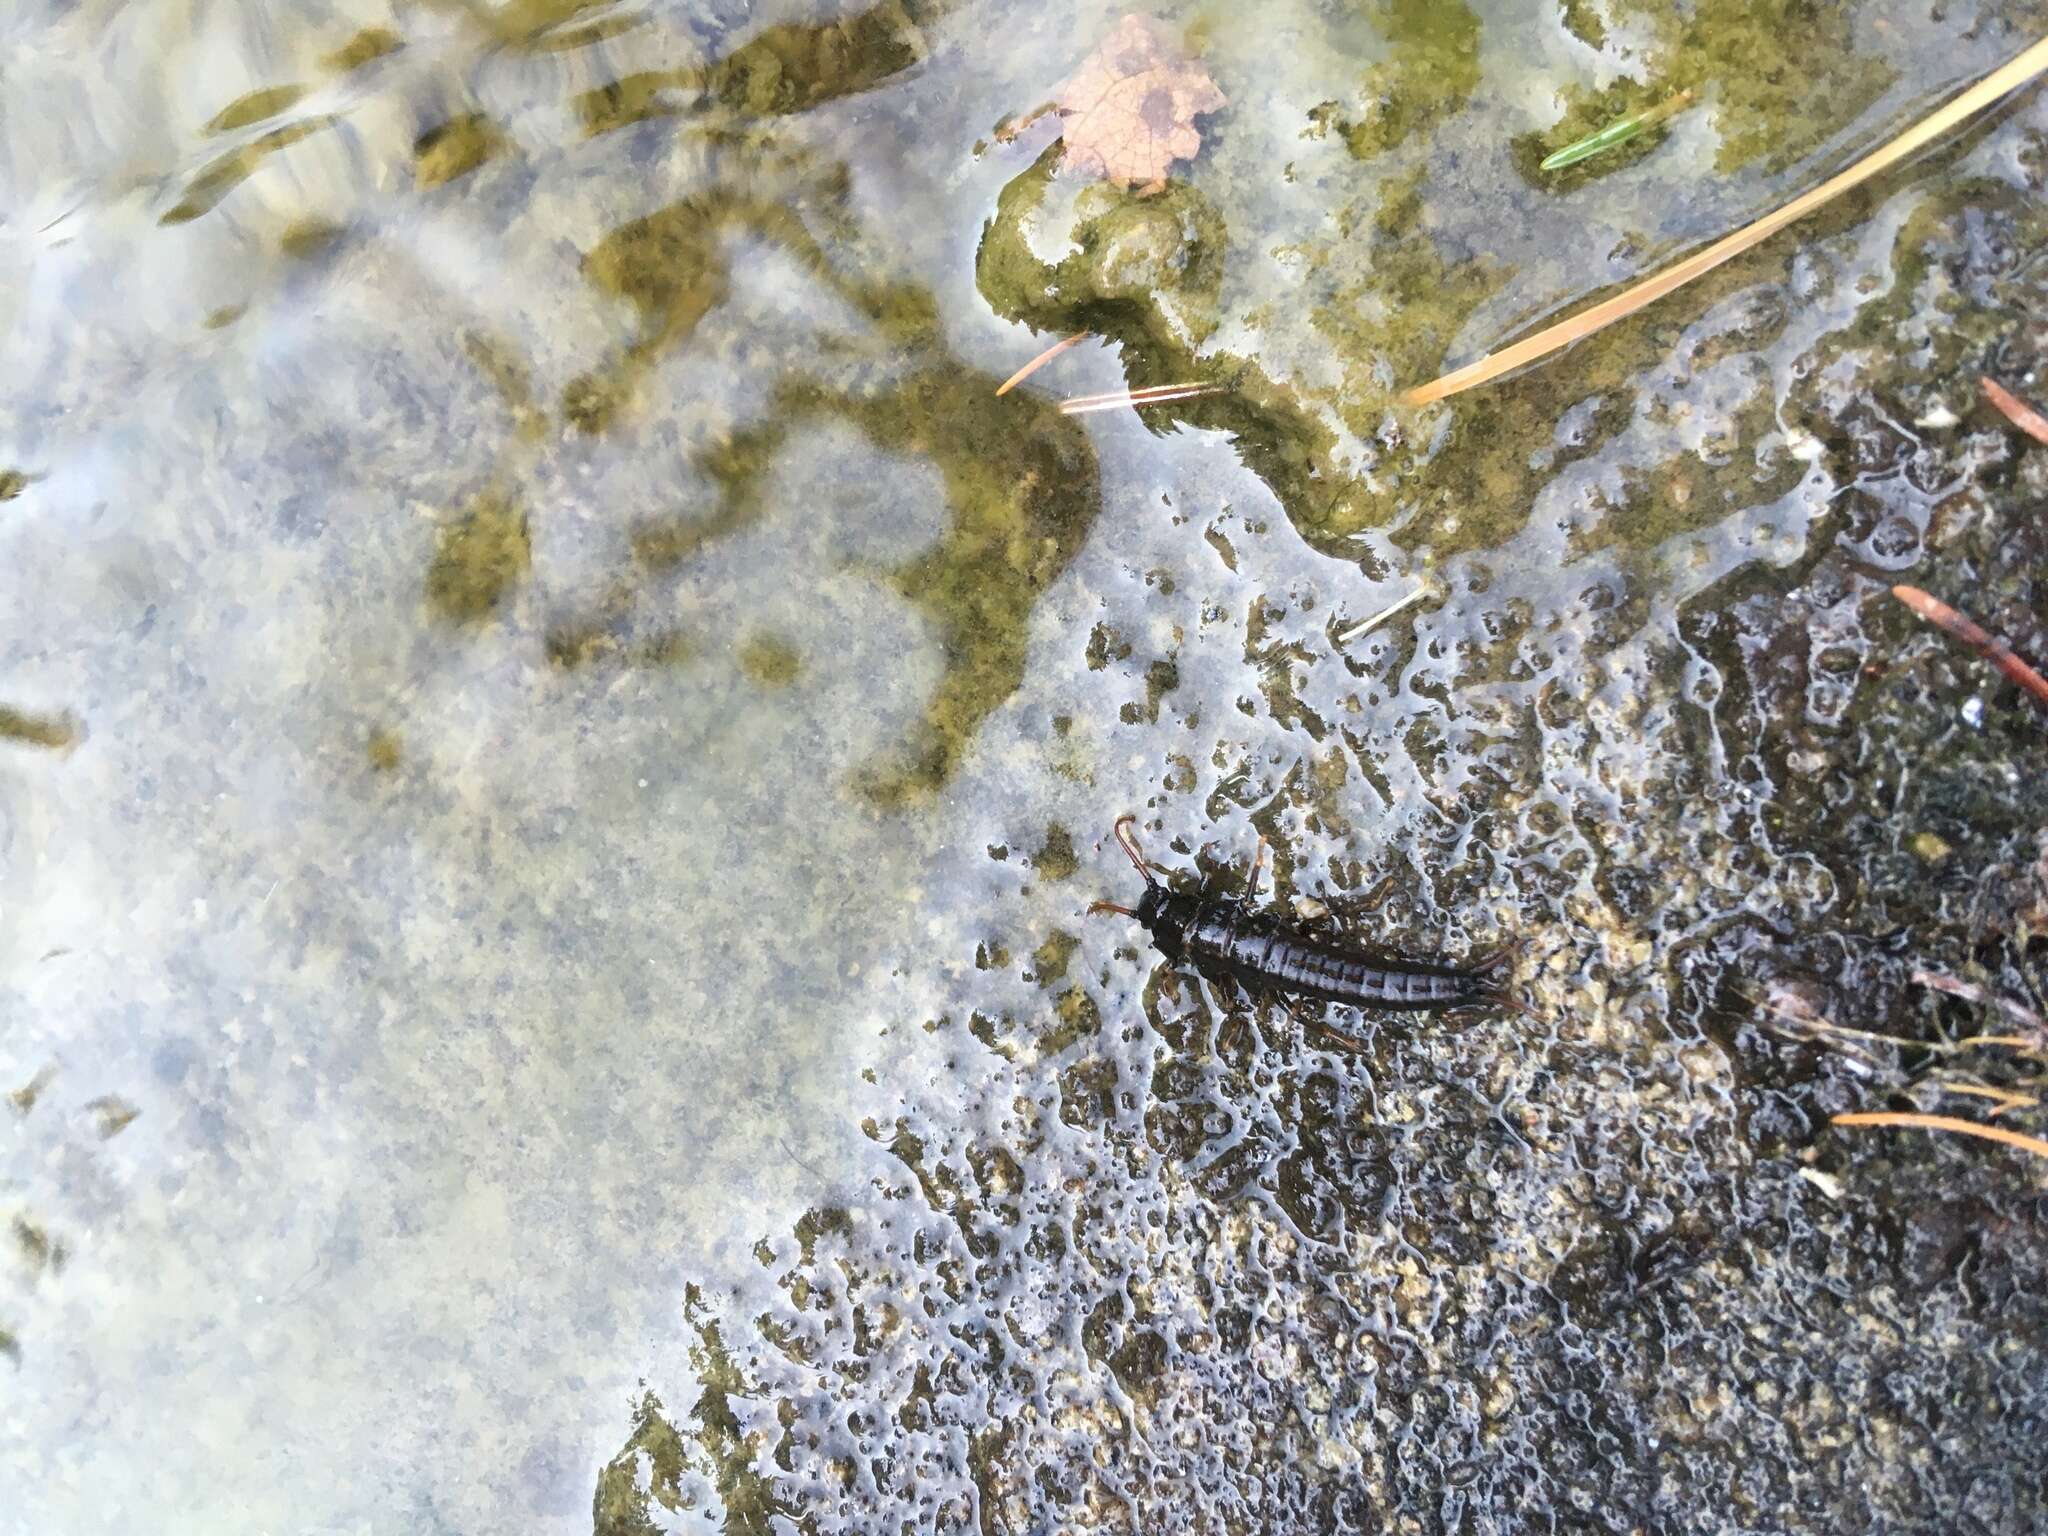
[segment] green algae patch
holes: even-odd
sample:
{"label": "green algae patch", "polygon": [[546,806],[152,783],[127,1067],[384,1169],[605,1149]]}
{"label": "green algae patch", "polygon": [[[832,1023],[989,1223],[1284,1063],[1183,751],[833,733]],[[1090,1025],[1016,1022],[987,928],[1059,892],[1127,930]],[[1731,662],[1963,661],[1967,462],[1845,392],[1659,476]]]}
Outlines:
{"label": "green algae patch", "polygon": [[593,1503],[593,1536],[660,1536],[665,1525],[657,1525],[647,1506],[650,1500],[672,1516],[683,1509],[682,1481],[689,1447],[667,1416],[660,1400],[652,1391],[644,1393],[634,1412],[631,1432],[617,1456],[600,1471]]}
{"label": "green algae patch", "polygon": [[402,49],[405,43],[399,35],[385,28],[367,28],[357,33],[344,45],[324,57],[322,63],[325,68],[337,74],[351,73]]}
{"label": "green algae patch", "polygon": [[649,1390],[636,1407],[632,1435],[616,1457],[600,1472],[593,1502],[593,1536],[654,1536],[673,1527],[670,1520],[656,1521],[650,1504],[673,1518],[696,1505],[686,1484],[701,1479],[713,1488],[724,1513],[720,1529],[728,1536],[769,1536],[788,1527],[796,1514],[756,1467],[771,1451],[761,1434],[746,1430],[731,1401],[747,1387],[696,1284],[686,1287],[684,1316],[695,1335],[688,1352],[700,1389],[682,1431],[669,1418],[659,1398]]}
{"label": "green algae patch", "polygon": [[1054,824],[1049,826],[1043,843],[1032,859],[1032,868],[1048,883],[1061,883],[1073,876],[1079,867],[1071,833],[1062,825]]}
{"label": "green algae patch", "polygon": [[0,705],[0,740],[53,750],[68,749],[83,737],[83,728],[75,718],[68,714],[37,714]]}
{"label": "green algae patch", "polygon": [[279,254],[294,262],[309,263],[323,259],[333,252],[348,232],[345,225],[317,216],[310,216],[291,221],[278,235]]}
{"label": "green algae patch", "polygon": [[1631,141],[1564,169],[1543,170],[1541,161],[1565,147],[1631,115],[1657,112],[1683,93],[1710,113],[1717,136],[1715,169],[1726,175],[1754,165],[1775,174],[1820,148],[1877,101],[1896,80],[1896,70],[1853,46],[1856,19],[1852,8],[1809,4],[1801,0],[1706,0],[1691,11],[1643,1],[1616,8],[1650,35],[1649,45],[1626,56],[1627,72],[1603,87],[1574,82],[1560,92],[1566,108],[1550,128],[1514,140],[1516,166],[1531,184],[1561,191],[1624,168],[1653,152],[1664,136],[1661,125],[1650,125]]}
{"label": "green algae patch", "polygon": [[[848,169],[758,137],[713,135],[719,153],[743,154],[756,174],[745,185],[718,183],[612,230],[583,256],[582,275],[599,291],[624,301],[638,322],[608,360],[563,387],[560,418],[573,432],[602,433],[616,426],[657,362],[692,345],[708,316],[733,293],[733,253],[746,239],[773,246],[873,327],[867,350],[883,351],[906,369],[892,385],[876,386],[853,348],[816,375],[794,368],[777,379],[758,421],[711,437],[692,454],[696,468],[716,489],[709,508],[636,519],[627,532],[634,565],[584,618],[565,615],[546,630],[548,659],[562,668],[647,661],[629,621],[637,585],[684,566],[701,551],[754,525],[771,511],[767,480],[778,456],[812,425],[849,424],[882,451],[931,462],[943,479],[947,524],[937,539],[914,556],[872,572],[933,624],[944,661],[942,676],[914,731],[857,772],[855,788],[872,803],[887,808],[927,796],[945,780],[989,712],[1015,691],[1024,673],[1028,616],[1045,589],[1065,570],[1100,508],[1098,472],[1086,429],[1031,396],[997,399],[994,379],[960,362],[946,345],[930,290],[844,266],[818,231],[844,236]],[[766,687],[794,680],[782,659],[751,654]],[[678,661],[690,653],[679,640],[653,660]],[[524,374],[509,394],[518,410],[526,392]]]}
{"label": "green algae patch", "polygon": [[769,689],[784,689],[794,684],[802,676],[803,666],[801,656],[795,647],[780,637],[767,634],[758,634],[748,638],[740,647],[739,662],[742,672],[757,685]]}
{"label": "green algae patch", "polygon": [[786,159],[766,159],[757,166],[763,180],[783,183],[780,197],[771,186],[714,186],[614,229],[584,256],[582,274],[600,291],[628,302],[640,321],[638,333],[604,365],[570,382],[564,390],[563,415],[574,428],[591,434],[608,430],[635,396],[641,379],[664,356],[689,345],[707,315],[732,294],[732,237],[745,237],[773,246],[874,325],[883,340],[928,349],[939,343],[936,303],[928,291],[846,272],[829,257],[807,214],[828,227],[837,223],[850,190],[844,165],[817,164],[799,152]]}
{"label": "green algae patch", "polygon": [[213,135],[229,132],[265,121],[286,112],[304,98],[307,92],[303,85],[289,84],[250,92],[231,103],[205,125],[204,132]]}
{"label": "green algae patch", "polygon": [[[1343,371],[1340,383],[1311,388],[1273,377],[1253,356],[1205,350],[1221,321],[1221,292],[1230,233],[1220,212],[1203,191],[1180,183],[1150,200],[1100,187],[1080,192],[1061,221],[1051,209],[1053,159],[1050,154],[1006,185],[977,253],[977,284],[996,312],[1049,332],[1094,331],[1121,344],[1130,386],[1207,378],[1228,384],[1225,392],[1163,408],[1179,420],[1228,433],[1242,459],[1276,492],[1298,530],[1319,547],[1352,555],[1351,535],[1390,521],[1404,501],[1414,502],[1414,473],[1438,457],[1434,445],[1387,434],[1394,380],[1428,373],[1474,309],[1507,281],[1506,270],[1473,254],[1455,260],[1439,249],[1424,218],[1425,169],[1421,165],[1381,186],[1364,213],[1347,213],[1340,242],[1305,245],[1292,250],[1323,299],[1308,312],[1314,334]],[[1482,505],[1505,504],[1527,471],[1509,469]],[[1284,318],[1274,306],[1255,306],[1243,318],[1256,331]],[[1357,441],[1374,442],[1375,475],[1357,473]],[[1514,447],[1483,436],[1494,454],[1513,460]],[[1046,245],[1064,249],[1057,262],[1038,255]],[[1289,316],[1302,307],[1296,297],[1284,302]],[[1499,528],[1491,518],[1474,538]]]}
{"label": "green algae patch", "polygon": [[462,624],[478,622],[490,616],[513,587],[525,576],[532,559],[527,515],[501,492],[487,492],[477,498],[470,508],[441,528],[426,582],[426,598],[432,613],[447,622]]}
{"label": "green algae patch", "polygon": [[766,472],[799,426],[832,420],[853,426],[884,451],[929,459],[943,476],[948,526],[925,552],[877,574],[938,628],[946,667],[913,738],[862,774],[859,789],[877,805],[894,806],[929,795],[944,781],[988,714],[1015,690],[1024,676],[1028,617],[1040,594],[1067,567],[1099,510],[1098,472],[1092,445],[1079,425],[1031,396],[995,397],[995,378],[942,363],[880,391],[843,393],[818,381],[793,379],[778,388],[764,423],[738,434],[699,465],[722,489],[721,501],[707,519],[646,530],[639,543],[644,559],[680,560],[710,537],[728,535],[766,515]]}
{"label": "green algae patch", "polygon": [[1031,979],[1042,988],[1049,988],[1066,978],[1073,957],[1080,947],[1080,939],[1064,930],[1055,930],[1033,954]]}
{"label": "green algae patch", "polygon": [[505,152],[509,144],[499,127],[484,113],[472,113],[456,117],[423,133],[413,145],[415,184],[423,189],[438,187],[464,177]]}
{"label": "green algae patch", "polygon": [[[922,31],[909,6],[892,1],[827,24],[788,23],[769,27],[706,71],[703,86],[711,96],[731,110],[757,115],[785,115],[806,111],[826,102],[871,89],[917,64],[925,54]],[[927,15],[944,7],[923,6]]]}
{"label": "green algae patch", "polygon": [[[1339,224],[1341,239],[1292,249],[1322,300],[1308,312],[1314,334],[1343,372],[1340,383],[1310,388],[1270,375],[1253,356],[1205,350],[1219,326],[1229,231],[1216,205],[1200,189],[1178,184],[1150,200],[1100,187],[1082,191],[1062,218],[1051,209],[1054,159],[1050,153],[1005,186],[977,253],[977,284],[996,312],[1049,332],[1094,331],[1121,344],[1130,386],[1207,378],[1227,384],[1226,392],[1165,407],[1177,419],[1228,433],[1242,459],[1275,491],[1297,529],[1319,547],[1355,556],[1351,535],[1388,522],[1416,493],[1405,482],[1437,456],[1434,445],[1387,432],[1395,379],[1428,372],[1475,307],[1506,282],[1507,272],[1476,255],[1454,260],[1438,249],[1424,216],[1423,166],[1383,184],[1363,213],[1350,210]],[[1299,298],[1253,308],[1242,318],[1256,332],[1301,310]],[[1376,474],[1360,475],[1355,463],[1358,441],[1375,443]],[[1527,470],[1502,475],[1502,490],[1482,504],[1505,503]],[[1512,458],[1514,447],[1483,438],[1496,454]],[[1065,252],[1055,262],[1038,254],[1048,245]]]}
{"label": "green algae patch", "polygon": [[556,618],[547,625],[543,642],[545,655],[552,666],[567,671],[604,666],[649,669],[677,669],[696,659],[700,646],[687,634],[663,619],[644,619],[637,613],[641,587],[631,579],[614,582],[586,612]]}
{"label": "green algae patch", "polygon": [[393,773],[401,766],[403,759],[402,739],[396,732],[387,728],[379,728],[371,731],[366,744],[366,755],[371,768],[381,774]]}
{"label": "green algae patch", "polygon": [[[730,294],[731,275],[721,236],[727,225],[753,222],[724,195],[682,201],[615,229],[583,258],[583,276],[602,292],[627,300],[642,318],[641,332],[609,368],[580,377],[566,387],[562,411],[572,426],[589,434],[607,430],[630,397],[638,378],[666,351],[687,344],[706,315]],[[798,221],[798,245],[813,246]],[[780,225],[794,216],[780,209]]]}
{"label": "green algae patch", "polygon": [[1463,109],[1479,82],[1480,20],[1462,0],[1384,0],[1369,11],[1390,49],[1390,57],[1367,72],[1360,90],[1367,107],[1359,119],[1342,126],[1344,142],[1352,154],[1361,159],[1379,156]]}
{"label": "green algae patch", "polygon": [[[1151,198],[1098,182],[1082,189],[1066,209],[1055,208],[1053,196],[1061,150],[1056,143],[1004,187],[976,251],[976,285],[997,314],[1051,332],[1094,331],[1138,349],[1140,358],[1156,357],[1161,368],[1191,365],[1192,353],[1218,329],[1228,229],[1213,201],[1190,183],[1175,182]],[[1039,251],[1048,245],[1063,250],[1058,261],[1046,260]]]}
{"label": "green algae patch", "polygon": [[158,219],[161,225],[174,226],[190,222],[209,212],[259,169],[268,157],[334,125],[337,118],[320,117],[280,126],[267,132],[249,144],[209,162],[192,177],[178,201]]}
{"label": "green algae patch", "polygon": [[1129,702],[1120,706],[1119,717],[1125,724],[1135,724],[1141,720],[1151,724],[1157,722],[1161,705],[1165,698],[1180,686],[1179,668],[1173,660],[1163,658],[1148,664],[1145,676],[1146,697],[1143,703]]}
{"label": "green algae patch", "polygon": [[0,471],[0,502],[10,501],[19,497],[31,482],[32,477],[17,469],[8,468]]}
{"label": "green algae patch", "polygon": [[1561,0],[1560,18],[1567,32],[1591,48],[1598,50],[1605,47],[1608,37],[1607,25],[1600,13],[1601,0]]}
{"label": "green algae patch", "polygon": [[928,52],[922,27],[952,7],[943,3],[910,4],[889,0],[883,4],[825,23],[788,22],[768,26],[738,48],[704,66],[631,73],[577,97],[575,107],[587,134],[594,136],[654,118],[671,116],[709,103],[741,117],[784,117],[876,88],[921,63]]}

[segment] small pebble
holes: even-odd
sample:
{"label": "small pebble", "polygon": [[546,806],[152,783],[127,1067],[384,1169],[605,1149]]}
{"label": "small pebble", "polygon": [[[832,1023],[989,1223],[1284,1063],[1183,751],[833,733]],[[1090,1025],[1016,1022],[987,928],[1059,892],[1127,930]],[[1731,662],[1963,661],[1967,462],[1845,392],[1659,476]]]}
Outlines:
{"label": "small pebble", "polygon": [[1951,844],[1934,832],[1924,831],[1915,835],[1910,841],[1909,846],[1914,853],[1929,863],[1938,863],[1949,857],[1954,852]]}
{"label": "small pebble", "polygon": [[1807,1167],[1798,1170],[1800,1177],[1811,1184],[1831,1200],[1839,1200],[1843,1193],[1842,1183],[1837,1176],[1817,1168]]}

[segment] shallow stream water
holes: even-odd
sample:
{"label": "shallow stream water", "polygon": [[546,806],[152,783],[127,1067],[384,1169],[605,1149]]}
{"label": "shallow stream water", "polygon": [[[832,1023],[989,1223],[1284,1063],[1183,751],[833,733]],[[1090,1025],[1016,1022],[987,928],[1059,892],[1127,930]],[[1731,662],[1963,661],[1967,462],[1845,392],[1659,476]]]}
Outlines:
{"label": "shallow stream water", "polygon": [[[0,19],[0,1081],[0,1531],[586,1531],[2037,1530],[2048,1406],[2048,1213],[2039,1161],[1976,1144],[1831,1131],[1828,1113],[1905,1104],[1917,1058],[1788,1043],[1756,1001],[1786,987],[1842,1023],[1915,1036],[1975,1026],[1909,980],[1927,965],[2039,1005],[2048,886],[2042,723],[2017,692],[1884,597],[1910,578],[2048,653],[2048,460],[1979,402],[1980,372],[2046,395],[2048,98],[2030,93],[1655,309],[1518,379],[1417,411],[1395,393],[1780,204],[2043,35],[2048,5],[1371,1],[1159,8],[1229,101],[1156,196],[1062,175],[1054,119],[997,137],[1070,77],[1121,11],[1096,4],[26,1]],[[1342,1019],[1358,1049],[1159,964],[1133,927],[1082,909],[1136,885],[1108,830],[1128,810],[1152,857],[1189,880],[1240,880],[1266,840],[1265,890],[1387,948],[1459,957],[1513,942],[1529,1017]],[[1691,103],[1619,150],[1555,173],[1545,154],[1684,90]],[[1192,379],[1226,387],[1174,405],[1066,417],[1059,398]],[[1012,369],[1074,332],[1091,337],[1000,398]]]}

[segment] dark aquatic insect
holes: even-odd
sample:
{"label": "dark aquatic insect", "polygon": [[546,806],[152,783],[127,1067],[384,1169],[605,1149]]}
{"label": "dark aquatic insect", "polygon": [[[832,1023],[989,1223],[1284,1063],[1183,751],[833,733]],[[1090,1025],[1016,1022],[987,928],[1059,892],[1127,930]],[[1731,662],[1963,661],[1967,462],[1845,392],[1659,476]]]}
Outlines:
{"label": "dark aquatic insect", "polygon": [[1134,918],[1144,926],[1156,948],[1171,962],[1185,961],[1211,980],[1230,979],[1252,994],[1268,989],[1301,999],[1371,1008],[1424,1011],[1501,1007],[1527,1011],[1502,991],[1496,978],[1513,951],[1504,951],[1471,969],[1368,956],[1342,944],[1307,937],[1272,914],[1252,907],[1260,863],[1255,858],[1250,885],[1242,898],[1179,894],[1156,881],[1130,830],[1136,818],[1127,814],[1115,823],[1115,837],[1146,881],[1146,890],[1135,910],[1102,900],[1090,905],[1090,913],[1111,912]]}

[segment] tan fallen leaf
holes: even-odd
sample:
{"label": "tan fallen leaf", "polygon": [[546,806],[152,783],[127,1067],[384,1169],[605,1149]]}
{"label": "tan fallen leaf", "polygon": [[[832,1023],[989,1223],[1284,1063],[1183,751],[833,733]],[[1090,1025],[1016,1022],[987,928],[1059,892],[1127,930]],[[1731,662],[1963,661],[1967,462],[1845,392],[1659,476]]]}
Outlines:
{"label": "tan fallen leaf", "polygon": [[1057,95],[1054,104],[1062,119],[1068,166],[1148,195],[1163,189],[1173,163],[1195,158],[1203,141],[1194,118],[1227,106],[1227,99],[1203,67],[1185,53],[1167,29],[1145,15],[1126,15]]}

